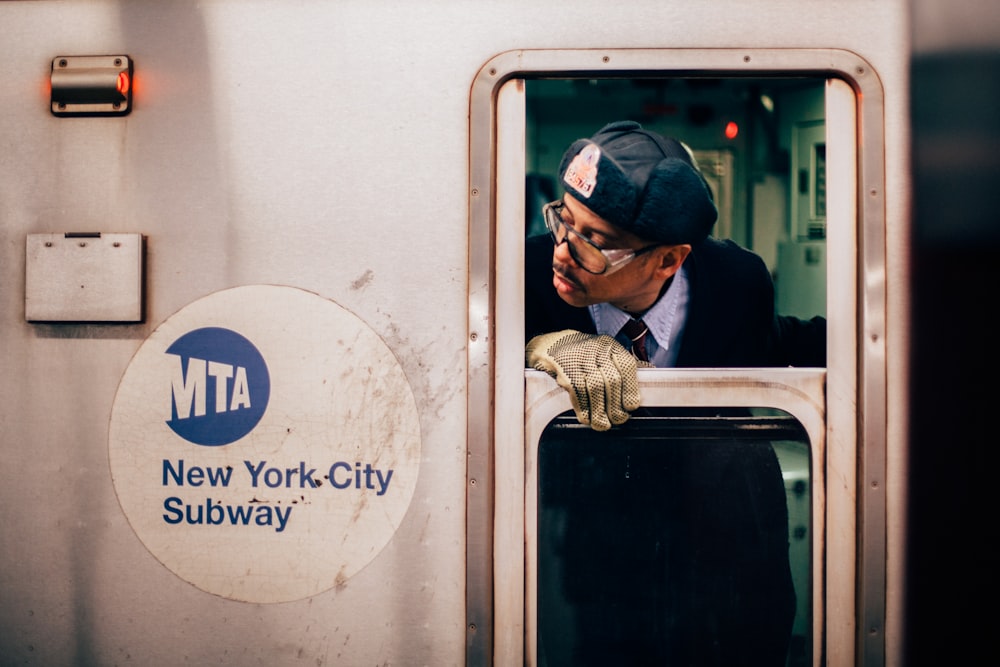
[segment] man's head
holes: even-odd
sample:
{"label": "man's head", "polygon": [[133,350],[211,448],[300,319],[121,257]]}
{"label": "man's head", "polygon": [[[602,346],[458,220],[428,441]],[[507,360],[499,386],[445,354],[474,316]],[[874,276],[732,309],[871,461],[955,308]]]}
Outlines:
{"label": "man's head", "polygon": [[[642,312],[655,302],[664,284],[680,267],[694,243],[705,239],[718,216],[709,190],[684,145],[642,129],[636,122],[624,121],[607,125],[591,138],[578,140],[566,151],[560,166],[560,176],[567,193],[560,211],[548,210],[547,223],[557,243],[553,255],[554,285],[562,298],[572,305],[583,306],[606,301],[631,312]],[[624,261],[617,265],[614,260],[624,254]]]}

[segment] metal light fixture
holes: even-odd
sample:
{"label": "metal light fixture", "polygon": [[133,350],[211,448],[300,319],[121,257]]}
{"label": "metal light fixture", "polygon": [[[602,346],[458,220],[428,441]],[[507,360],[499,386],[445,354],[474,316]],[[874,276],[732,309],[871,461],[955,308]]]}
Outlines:
{"label": "metal light fixture", "polygon": [[51,111],[56,116],[103,115],[126,115],[132,108],[132,83],[133,65],[131,59],[123,54],[103,56],[59,56],[53,59],[51,71]]}

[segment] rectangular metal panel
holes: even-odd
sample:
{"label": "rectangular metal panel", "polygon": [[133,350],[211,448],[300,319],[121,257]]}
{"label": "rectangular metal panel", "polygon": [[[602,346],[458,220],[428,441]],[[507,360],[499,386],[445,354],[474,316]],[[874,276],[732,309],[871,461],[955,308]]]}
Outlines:
{"label": "rectangular metal panel", "polygon": [[25,295],[25,316],[28,321],[97,322],[138,322],[142,320],[142,274],[143,240],[141,234],[75,234],[28,234],[26,244]]}

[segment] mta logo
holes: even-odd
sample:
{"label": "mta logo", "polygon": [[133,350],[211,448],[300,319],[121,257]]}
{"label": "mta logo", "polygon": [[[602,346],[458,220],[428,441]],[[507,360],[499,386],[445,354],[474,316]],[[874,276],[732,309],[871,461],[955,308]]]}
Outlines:
{"label": "mta logo", "polygon": [[268,369],[259,351],[249,340],[234,331],[216,326],[191,331],[178,338],[165,352],[173,358],[170,375],[171,397],[171,419],[165,423],[179,436],[195,444],[207,446],[227,445],[247,435],[262,418],[269,400],[270,384]]}

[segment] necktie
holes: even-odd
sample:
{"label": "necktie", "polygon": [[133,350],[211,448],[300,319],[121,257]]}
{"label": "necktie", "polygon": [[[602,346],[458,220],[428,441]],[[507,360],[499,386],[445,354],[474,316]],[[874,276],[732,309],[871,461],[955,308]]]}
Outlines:
{"label": "necktie", "polygon": [[630,318],[626,324],[622,327],[621,332],[625,334],[632,342],[632,351],[636,358],[642,361],[648,361],[648,357],[645,344],[645,339],[648,332],[648,328],[641,319]]}

